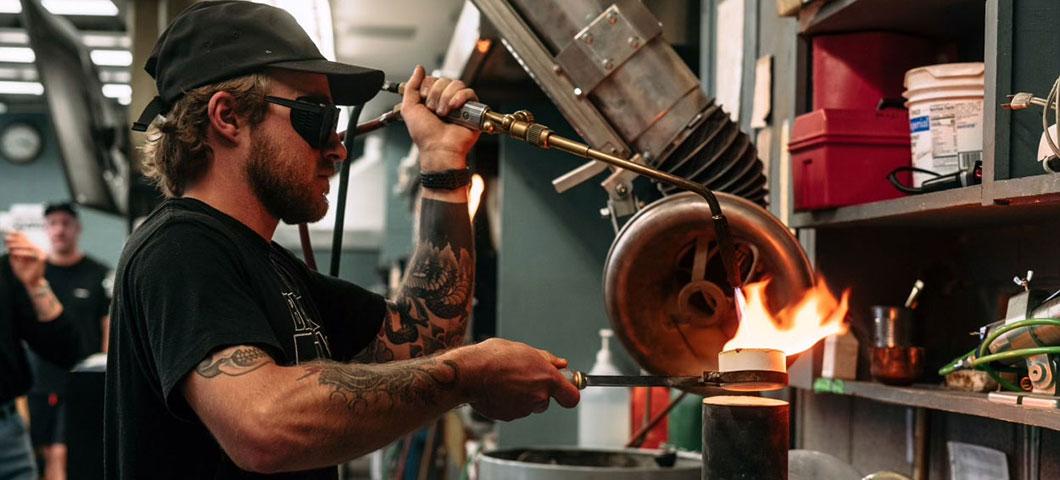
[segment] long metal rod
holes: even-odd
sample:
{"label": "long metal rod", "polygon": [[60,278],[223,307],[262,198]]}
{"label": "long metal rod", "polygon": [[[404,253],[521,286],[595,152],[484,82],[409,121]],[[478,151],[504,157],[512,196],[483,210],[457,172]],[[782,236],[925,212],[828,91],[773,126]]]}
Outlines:
{"label": "long metal rod", "polygon": [[[492,111],[488,106],[475,102],[467,102],[461,109],[451,112],[444,120],[489,134],[506,134],[510,137],[544,149],[555,149],[583,158],[600,161],[700,195],[708,204],[721,258],[728,282],[735,289],[742,287],[742,277],[735,264],[735,250],[727,220],[714,193],[703,185],[688,180],[623,158],[594,149],[588,145],[557,135],[546,126],[534,122],[532,113],[522,111],[511,114],[504,114]],[[400,108],[396,106],[382,117],[357,126],[355,134],[362,134],[382,127],[398,119],[400,115]],[[402,93],[404,83],[385,82],[382,89],[394,93]]]}
{"label": "long metal rod", "polygon": [[700,376],[600,375],[590,375],[583,372],[564,368],[560,370],[561,374],[579,390],[589,387],[614,387],[659,386],[683,389],[700,389],[708,387],[716,387],[736,391],[764,391],[781,389],[788,384],[788,373],[768,370],[750,370],[723,372],[706,371]]}
{"label": "long metal rod", "polygon": [[722,260],[730,285],[734,288],[742,287],[742,278],[735,264],[735,250],[729,230],[727,220],[714,193],[699,183],[594,149],[583,143],[572,140],[553,133],[548,127],[533,122],[530,113],[506,115],[487,110],[483,116],[481,130],[490,134],[494,128],[508,133],[512,137],[545,149],[555,149],[580,157],[600,161],[674,186],[683,190],[694,192],[702,197],[709,206]]}
{"label": "long metal rod", "polygon": [[926,408],[916,408],[915,413],[915,450],[913,470],[913,480],[928,480],[928,470],[930,463],[930,456],[929,444],[930,440],[929,425],[929,414]]}

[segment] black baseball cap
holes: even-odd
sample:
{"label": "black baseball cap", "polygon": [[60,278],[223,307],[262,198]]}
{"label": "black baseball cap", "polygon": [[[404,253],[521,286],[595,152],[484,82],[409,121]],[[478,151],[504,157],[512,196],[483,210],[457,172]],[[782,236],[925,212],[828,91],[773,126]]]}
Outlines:
{"label": "black baseball cap", "polygon": [[162,34],[145,66],[145,70],[155,79],[159,93],[145,109],[133,126],[133,130],[144,131],[157,115],[164,114],[189,90],[206,85],[260,71],[268,67],[324,74],[328,77],[333,101],[338,105],[357,105],[365,103],[378,93],[384,80],[384,73],[378,70],[335,62],[325,59],[308,35],[288,12],[272,6],[241,0],[205,1],[194,4],[179,14]]}
{"label": "black baseball cap", "polygon": [[56,202],[54,203],[50,203],[45,206],[44,213],[45,217],[57,212],[63,212],[67,213],[73,217],[78,219],[78,213],[76,208],[72,202]]}

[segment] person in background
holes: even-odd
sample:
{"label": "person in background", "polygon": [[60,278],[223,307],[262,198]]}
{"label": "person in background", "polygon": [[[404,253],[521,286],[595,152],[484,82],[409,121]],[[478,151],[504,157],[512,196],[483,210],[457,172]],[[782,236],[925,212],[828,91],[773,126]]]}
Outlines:
{"label": "person in background", "polygon": [[0,256],[0,478],[7,480],[36,479],[37,473],[29,437],[21,418],[15,410],[15,399],[29,391],[32,381],[32,374],[22,346],[22,341],[44,358],[64,368],[70,368],[82,358],[81,341],[71,322],[66,317],[63,306],[53,292],[44,276],[46,255],[20,232],[11,232],[3,237],[9,255]]}
{"label": "person in background", "polygon": [[[110,269],[84,253],[79,244],[82,228],[77,210],[72,203],[55,203],[45,206],[45,229],[51,245],[44,274],[55,295],[65,308],[66,316],[78,332],[81,342],[80,351],[90,353],[105,352],[109,317],[109,290],[104,285]],[[67,453],[64,437],[66,387],[70,371],[31,352],[29,356],[35,380],[28,397],[31,422],[30,426],[32,443],[41,463],[43,478],[47,480],[61,480],[66,478],[66,463]]]}

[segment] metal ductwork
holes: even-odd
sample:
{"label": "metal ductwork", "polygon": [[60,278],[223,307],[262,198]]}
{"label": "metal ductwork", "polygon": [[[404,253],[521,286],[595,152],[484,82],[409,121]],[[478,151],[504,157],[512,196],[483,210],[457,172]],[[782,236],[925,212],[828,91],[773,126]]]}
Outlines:
{"label": "metal ductwork", "polygon": [[[714,192],[728,222],[735,253],[735,268],[744,282],[772,279],[766,291],[773,312],[800,298],[813,284],[813,269],[790,230],[763,208],[768,194],[763,167],[748,136],[702,90],[698,80],[662,36],[661,24],[638,0],[472,0],[479,10],[500,34],[503,44],[558,108],[575,130],[595,149],[644,164],[703,185]],[[608,192],[612,216],[633,215],[617,234],[606,261],[604,275],[605,302],[612,325],[623,344],[641,366],[656,375],[694,375],[717,368],[717,356],[738,326],[731,281],[727,281],[708,204],[693,193],[678,193],[670,185],[658,184],[665,197],[639,210],[630,183],[636,174],[617,168],[602,185]],[[602,173],[608,166],[591,162],[553,182],[560,192]]]}
{"label": "metal ductwork", "polygon": [[[734,194],[765,206],[768,192],[763,167],[748,136],[702,90],[698,79],[662,36],[661,24],[639,0],[604,1],[600,0],[472,0],[501,34],[505,45],[579,133],[594,148],[623,157],[636,155],[649,165],[699,183],[714,191]],[[589,164],[554,182],[561,192],[602,172],[607,167],[601,164]],[[627,200],[623,195],[608,188],[613,203]],[[660,186],[664,194],[673,193],[673,188]],[[619,209],[619,214],[630,214],[636,209]]]}

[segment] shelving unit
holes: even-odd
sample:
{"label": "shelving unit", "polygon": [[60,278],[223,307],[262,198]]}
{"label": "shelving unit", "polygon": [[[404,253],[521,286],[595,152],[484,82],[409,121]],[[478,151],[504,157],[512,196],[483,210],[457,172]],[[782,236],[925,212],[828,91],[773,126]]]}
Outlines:
{"label": "shelving unit", "polygon": [[795,228],[816,228],[883,226],[946,228],[1012,224],[1060,217],[1060,175],[1052,174],[995,181],[987,184],[919,195],[915,195],[828,210],[797,212],[792,215],[790,225]]}
{"label": "shelving unit", "polygon": [[819,383],[814,390],[818,393],[855,396],[885,403],[977,416],[1025,425],[1060,430],[1060,409],[1036,408],[995,402],[988,399],[987,394],[949,390],[933,385],[916,385],[909,387],[895,387],[872,382],[841,380],[829,380],[823,389]]}
{"label": "shelving unit", "polygon": [[[998,319],[1007,295],[1017,291],[1009,280],[1015,274],[1035,269],[1035,285],[1044,289],[1060,288],[1060,269],[1055,261],[1056,238],[1060,238],[1060,175],[1045,174],[1035,161],[1042,112],[1010,112],[999,107],[1007,95],[1024,90],[1043,96],[1060,71],[1060,37],[1055,33],[1054,19],[1060,17],[1060,3],[1053,0],[831,0],[806,4],[798,15],[799,51],[796,72],[796,115],[809,112],[812,95],[812,36],[865,31],[897,32],[928,37],[957,52],[958,61],[983,61],[986,68],[983,141],[983,181],[980,185],[827,210],[790,213],[790,226],[799,230],[800,238],[815,266],[833,288],[850,288],[852,328],[861,341],[857,381],[844,381],[840,387],[816,391],[808,384],[796,385],[796,446],[830,452],[864,470],[907,467],[904,447],[908,431],[893,425],[907,425],[907,410],[892,405],[930,410],[930,478],[946,477],[945,443],[954,440],[980,444],[1006,452],[1014,475],[1029,471],[1015,462],[1040,447],[1020,439],[1026,429],[1041,429],[1040,448],[1060,440],[1060,409],[1043,409],[993,402],[984,394],[945,390],[933,370],[971,348],[975,341],[965,333]],[[917,313],[914,339],[928,351],[923,381],[931,383],[896,388],[869,381],[870,306],[899,304],[919,277],[929,284]],[[1041,479],[1060,474],[1060,461],[1052,456],[1044,460]]]}
{"label": "shelving unit", "polygon": [[877,225],[910,225],[920,223],[925,224],[934,222],[943,214],[952,219],[972,216],[981,206],[982,186],[971,186],[964,188],[914,196],[910,196],[829,210],[822,210],[794,213],[791,219],[791,226],[795,228],[818,228],[838,226]]}

